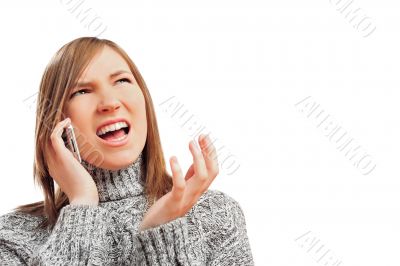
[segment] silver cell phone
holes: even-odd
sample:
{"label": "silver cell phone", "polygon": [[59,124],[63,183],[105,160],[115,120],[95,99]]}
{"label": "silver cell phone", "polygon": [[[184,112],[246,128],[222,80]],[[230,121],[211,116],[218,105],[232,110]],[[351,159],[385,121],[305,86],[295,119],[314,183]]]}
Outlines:
{"label": "silver cell phone", "polygon": [[72,153],[75,158],[81,163],[82,161],[81,159],[79,150],[75,135],[74,130],[71,124],[66,128],[65,128],[63,132],[62,137],[66,146]]}

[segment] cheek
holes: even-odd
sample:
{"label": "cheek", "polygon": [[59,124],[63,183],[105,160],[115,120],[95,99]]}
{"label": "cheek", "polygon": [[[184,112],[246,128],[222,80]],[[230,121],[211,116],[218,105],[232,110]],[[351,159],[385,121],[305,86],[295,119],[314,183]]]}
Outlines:
{"label": "cheek", "polygon": [[[138,88],[134,88],[128,92],[125,96],[125,98],[131,112],[135,114],[140,116],[146,113],[145,106],[145,101],[144,96],[140,89]],[[133,93],[132,91],[133,89]]]}
{"label": "cheek", "polygon": [[88,126],[88,110],[83,108],[83,106],[87,106],[89,105],[82,104],[81,105],[77,105],[73,108],[71,108],[71,110],[69,113],[69,117],[71,118],[72,122],[73,125],[84,131],[85,126]]}
{"label": "cheek", "polygon": [[90,116],[90,112],[83,106],[88,106],[88,103],[85,103],[77,101],[70,105],[68,109],[67,116],[71,118],[75,131],[75,135],[79,146],[81,147],[90,142],[93,137],[93,129],[91,128],[92,122]]}
{"label": "cheek", "polygon": [[93,146],[89,143],[95,143],[96,134],[90,126],[92,124],[85,118],[81,118],[83,119],[79,119],[79,122],[74,124],[74,126],[78,129],[74,131],[78,142],[79,147],[88,146]]}
{"label": "cheek", "polygon": [[135,93],[131,93],[127,102],[129,104],[129,108],[131,113],[132,114],[136,129],[137,130],[145,137],[147,136],[147,125],[146,106],[145,99],[140,89],[136,89]]}
{"label": "cheek", "polygon": [[88,106],[88,102],[83,100],[85,99],[81,99],[77,98],[69,105],[67,111],[68,109],[67,115],[71,118],[72,122],[73,122],[77,123],[79,119],[80,121],[81,116],[84,116],[87,111],[88,110],[83,107]]}

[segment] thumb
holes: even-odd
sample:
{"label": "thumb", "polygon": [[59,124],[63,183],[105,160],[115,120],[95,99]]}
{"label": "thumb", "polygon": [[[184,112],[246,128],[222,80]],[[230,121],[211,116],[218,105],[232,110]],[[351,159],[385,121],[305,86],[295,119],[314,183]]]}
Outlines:
{"label": "thumb", "polygon": [[175,199],[179,200],[182,196],[185,188],[185,181],[183,177],[182,171],[177,159],[174,155],[172,158],[171,156],[170,162],[172,173],[173,186],[172,189],[172,195]]}

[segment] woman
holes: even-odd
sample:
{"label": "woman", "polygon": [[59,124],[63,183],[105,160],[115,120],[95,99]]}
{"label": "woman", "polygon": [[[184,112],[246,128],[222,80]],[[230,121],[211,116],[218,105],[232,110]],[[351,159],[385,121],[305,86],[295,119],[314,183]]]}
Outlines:
{"label": "woman", "polygon": [[[92,37],[83,37],[72,41],[61,48],[51,60],[43,75],[38,96],[35,138],[36,142],[34,176],[44,193],[44,201],[21,206],[0,217],[0,265],[216,265],[254,265],[247,234],[243,211],[235,200],[223,192],[207,189],[218,174],[218,163],[215,149],[208,136],[200,135],[199,140],[200,149],[193,140],[188,145],[193,157],[193,163],[184,177],[176,157],[172,157],[169,162],[172,170],[172,177],[167,173],[152,101],[144,80],[129,56],[117,45],[111,41]],[[82,162],[81,164],[65,146],[62,137],[63,130],[70,124],[74,127]]]}

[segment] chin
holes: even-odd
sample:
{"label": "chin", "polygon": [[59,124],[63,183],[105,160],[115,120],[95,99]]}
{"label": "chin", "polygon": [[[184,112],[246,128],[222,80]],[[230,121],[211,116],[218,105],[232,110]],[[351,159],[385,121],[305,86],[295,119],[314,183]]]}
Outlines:
{"label": "chin", "polygon": [[133,158],[132,155],[135,152],[130,152],[128,153],[124,153],[116,154],[112,156],[105,156],[104,160],[102,164],[101,168],[103,168],[111,170],[117,170],[125,167],[133,163],[139,157],[136,154]]}

